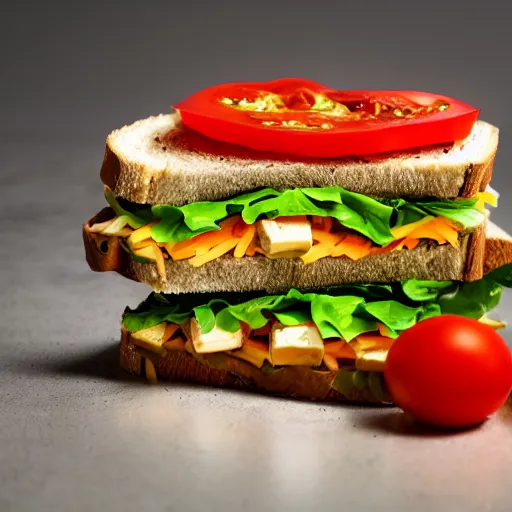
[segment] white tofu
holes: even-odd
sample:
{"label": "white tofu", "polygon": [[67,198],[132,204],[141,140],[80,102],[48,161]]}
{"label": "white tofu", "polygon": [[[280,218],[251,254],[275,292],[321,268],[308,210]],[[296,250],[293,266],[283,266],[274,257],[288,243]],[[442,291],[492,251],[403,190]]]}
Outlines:
{"label": "white tofu", "polygon": [[324,356],[324,344],[319,332],[315,326],[304,325],[292,326],[284,326],[274,325],[271,337],[270,353],[271,361],[274,366],[287,365],[292,365],[317,366],[321,364]]}
{"label": "white tofu", "polygon": [[308,252],[313,244],[311,226],[304,215],[300,217],[280,218],[276,220],[268,219],[261,220],[257,224],[257,231],[259,238],[261,247],[267,255],[279,257],[298,257]]}
{"label": "white tofu", "polygon": [[208,333],[202,333],[199,325],[196,319],[192,318],[190,325],[190,329],[192,341],[194,348],[197,353],[210,353],[226,351],[238,349],[242,346],[243,341],[243,337],[241,329],[233,333],[222,330],[216,326]]}
{"label": "white tofu", "polygon": [[380,372],[383,372],[386,360],[388,354],[388,350],[381,350],[374,350],[364,351],[357,354],[356,359],[355,366],[357,370]]}

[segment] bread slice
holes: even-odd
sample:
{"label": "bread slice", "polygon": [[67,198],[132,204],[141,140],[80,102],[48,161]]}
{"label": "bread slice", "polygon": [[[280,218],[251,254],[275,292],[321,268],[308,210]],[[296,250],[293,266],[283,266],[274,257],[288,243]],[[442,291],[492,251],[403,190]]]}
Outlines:
{"label": "bread slice", "polygon": [[132,341],[131,335],[123,326],[120,349],[120,364],[123,369],[134,375],[144,375],[148,358],[157,376],[165,380],[181,382],[191,382],[215,387],[254,391],[288,397],[331,402],[390,403],[391,399],[386,392],[382,374],[378,372],[359,371],[351,369],[342,369],[338,372],[329,370],[320,371],[306,366],[294,366],[284,367],[276,371],[263,371],[240,359],[221,353],[201,355],[200,359],[186,351],[169,350],[165,355],[160,355],[138,348]]}
{"label": "bread slice", "polygon": [[360,158],[326,159],[311,159],[261,152],[212,140],[186,128],[181,122],[178,113],[147,118],[114,131],[108,136],[101,174],[102,182],[112,189],[117,196],[138,203],[183,205],[191,202],[221,199],[261,187],[272,187],[278,189],[304,187],[341,186],[349,190],[376,197],[435,197],[440,198],[471,197],[486,187],[490,180],[498,144],[499,132],[497,128],[483,121],[477,121],[469,137],[460,144],[421,148],[411,151]]}
{"label": "bread slice", "polygon": [[368,256],[356,261],[345,258],[324,258],[306,265],[299,259],[271,259],[258,255],[251,257],[237,258],[227,255],[195,268],[186,261],[165,260],[165,279],[160,276],[154,263],[138,263],[121,247],[119,238],[93,233],[88,229],[90,225],[103,221],[109,210],[105,209],[83,226],[83,234],[87,262],[93,271],[115,271],[130,279],[148,284],[156,291],[167,293],[180,293],[263,290],[272,293],[286,291],[291,288],[306,289],[319,288],[348,283],[401,281],[408,279],[443,280],[461,280],[470,281],[480,279],[487,272],[505,263],[512,262],[512,238],[490,222],[469,234],[460,235],[459,248],[423,241],[412,251],[406,250]]}

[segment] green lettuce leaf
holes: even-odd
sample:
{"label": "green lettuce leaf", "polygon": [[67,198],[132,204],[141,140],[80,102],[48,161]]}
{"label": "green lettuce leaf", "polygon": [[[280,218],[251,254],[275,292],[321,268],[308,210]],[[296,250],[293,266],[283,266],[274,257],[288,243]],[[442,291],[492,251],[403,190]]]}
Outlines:
{"label": "green lettuce leaf", "polygon": [[127,329],[133,332],[153,326],[163,321],[182,324],[194,315],[203,332],[209,332],[216,326],[229,332],[234,332],[240,328],[240,322],[245,322],[253,329],[262,328],[268,321],[269,316],[273,315],[285,325],[295,325],[313,321],[324,339],[333,338],[342,338],[349,341],[362,333],[376,331],[378,322],[385,326],[389,336],[395,337],[421,320],[442,314],[453,314],[478,319],[485,315],[498,304],[503,286],[512,287],[512,264],[492,272],[480,280],[466,283],[411,280],[400,283],[341,286],[321,293],[302,293],[294,289],[283,295],[266,295],[234,293],[217,295],[208,302],[203,294],[171,296],[153,293],[137,309],[126,308],[123,317],[123,323]]}
{"label": "green lettuce leaf", "polygon": [[502,286],[496,281],[489,277],[485,277],[477,281],[464,283],[458,286],[456,290],[449,294],[442,296],[439,300],[439,305],[443,314],[448,314],[459,315],[475,319],[479,319],[499,304],[502,291]]}
{"label": "green lettuce leaf", "polygon": [[489,273],[486,278],[494,281],[505,287],[512,287],[512,264],[507,264]]}
{"label": "green lettuce leaf", "polygon": [[420,201],[400,199],[376,199],[338,187],[322,187],[318,188],[299,188],[280,191],[268,188],[239,195],[225,200],[191,203],[183,206],[157,205],[150,207],[133,206],[134,211],[129,211],[121,206],[110,190],[105,191],[107,200],[118,216],[124,215],[128,217],[130,226],[136,229],[154,220],[160,220],[151,227],[153,239],[160,243],[174,243],[186,240],[205,232],[219,230],[219,222],[233,214],[240,214],[246,223],[252,224],[261,218],[274,218],[280,216],[315,215],[337,219],[345,227],[351,229],[367,237],[378,245],[383,246],[393,241],[392,229],[421,219],[427,216],[443,216],[455,222],[465,229],[477,227],[484,219],[484,214],[475,207],[477,199],[461,199],[442,201]]}
{"label": "green lettuce leaf", "polygon": [[141,208],[136,212],[134,213],[122,208],[112,191],[106,187],[105,192],[105,197],[110,206],[114,211],[118,217],[124,216],[128,219],[128,223],[133,229],[137,229],[147,224],[153,220],[153,218],[150,212]]}
{"label": "green lettuce leaf", "polygon": [[437,281],[415,280],[408,280],[403,283],[402,286],[403,291],[407,297],[414,301],[426,301],[434,299],[438,296],[440,292],[454,286],[452,281]]}

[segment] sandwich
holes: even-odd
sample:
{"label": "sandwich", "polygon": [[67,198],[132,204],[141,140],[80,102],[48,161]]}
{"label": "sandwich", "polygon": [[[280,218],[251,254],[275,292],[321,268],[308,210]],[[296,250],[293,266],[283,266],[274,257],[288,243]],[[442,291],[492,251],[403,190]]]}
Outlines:
{"label": "sandwich", "polygon": [[500,134],[497,128],[479,119],[479,110],[449,97],[406,91],[337,91],[305,79],[284,79],[271,82],[226,84],[201,91],[175,106],[174,112],[144,119],[109,134],[100,175],[108,205],[82,226],[87,263],[93,271],[112,271],[150,286],[154,291],[140,306],[125,309],[122,319],[120,365],[154,383],[159,378],[320,400],[374,402],[390,401],[382,376],[387,352],[400,333],[425,318],[446,313],[472,317],[497,328],[504,325],[487,315],[499,302],[502,287],[512,284],[512,238],[489,220],[489,208],[497,206],[498,194],[489,186]]}

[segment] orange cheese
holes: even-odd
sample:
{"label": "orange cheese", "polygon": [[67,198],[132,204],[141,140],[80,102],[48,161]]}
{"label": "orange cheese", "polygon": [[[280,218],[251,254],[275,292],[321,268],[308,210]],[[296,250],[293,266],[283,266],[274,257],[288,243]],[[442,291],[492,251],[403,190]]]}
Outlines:
{"label": "orange cheese", "polygon": [[313,240],[321,243],[335,245],[342,240],[344,235],[340,234],[336,234],[330,233],[320,229],[312,229],[312,238]]}
{"label": "orange cheese", "polygon": [[336,359],[355,359],[355,352],[348,343],[343,340],[338,341],[324,342],[324,354],[328,354]]}
{"label": "orange cheese", "polygon": [[132,246],[146,239],[151,238],[152,234],[151,227],[157,223],[157,221],[155,221],[142,227],[132,232],[128,239],[128,245]]}
{"label": "orange cheese", "polygon": [[238,243],[240,239],[236,238],[231,238],[226,240],[210,250],[207,253],[200,256],[196,256],[190,259],[189,262],[193,267],[198,267],[221,256],[225,254],[234,248]]}
{"label": "orange cheese", "polygon": [[331,257],[347,256],[354,261],[370,254],[372,242],[361,236],[349,234],[331,250]]}
{"label": "orange cheese", "polygon": [[313,262],[319,259],[326,257],[330,255],[333,249],[333,244],[324,243],[320,243],[311,247],[308,252],[300,257],[304,264],[308,264]]}
{"label": "orange cheese", "polygon": [[164,342],[169,340],[180,328],[180,325],[178,324],[171,323],[167,323],[165,329],[163,338]]}
{"label": "orange cheese", "polygon": [[459,242],[458,237],[459,231],[456,225],[455,225],[447,219],[443,217],[437,217],[427,225],[431,228],[435,230],[454,247],[458,247]]}
{"label": "orange cheese", "polygon": [[256,231],[256,225],[248,225],[247,228],[239,240],[235,248],[234,255],[235,258],[239,258],[243,257],[246,253],[250,245],[255,237]]}
{"label": "orange cheese", "polygon": [[395,239],[400,239],[409,236],[416,229],[428,223],[435,218],[431,216],[426,217],[413,223],[408,224],[392,229],[391,232]]}
{"label": "orange cheese", "polygon": [[329,354],[324,353],[324,357],[323,359],[324,363],[328,368],[329,370],[333,371],[337,371],[339,370],[339,366],[338,362],[336,358]]}
{"label": "orange cheese", "polygon": [[186,350],[185,345],[185,340],[181,337],[177,337],[163,343],[163,348],[167,350],[171,350],[184,351]]}

